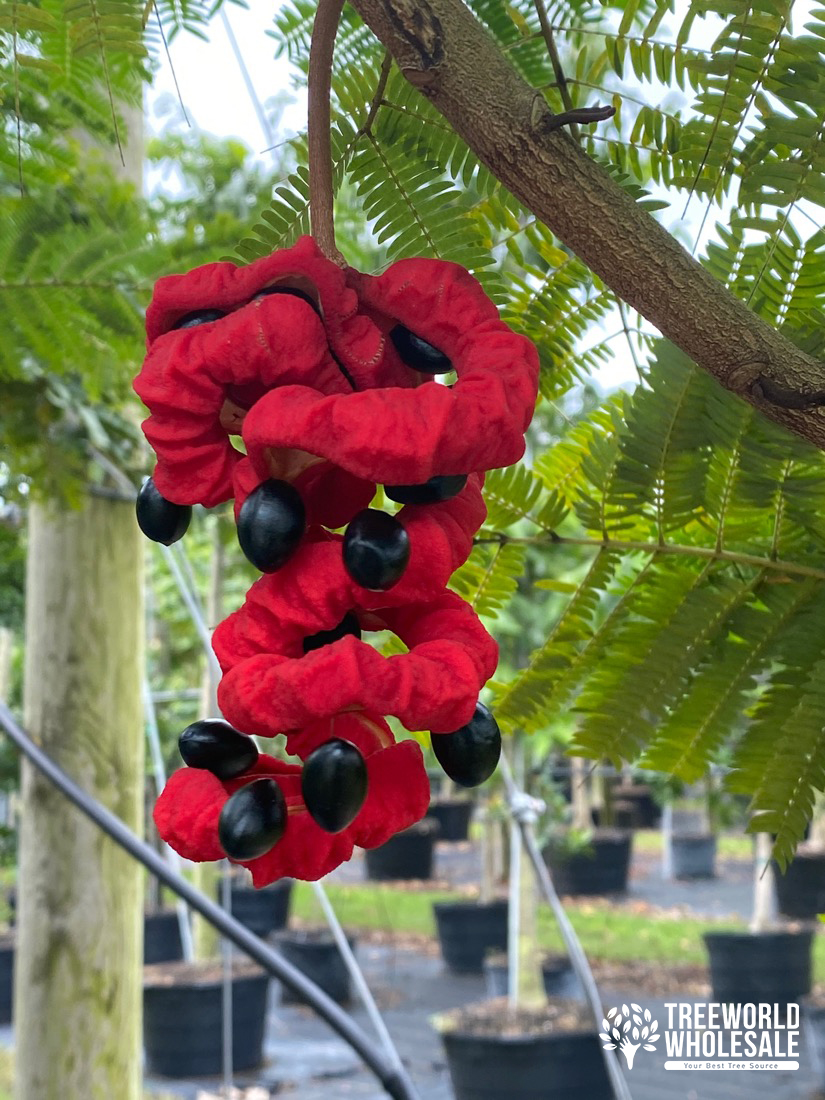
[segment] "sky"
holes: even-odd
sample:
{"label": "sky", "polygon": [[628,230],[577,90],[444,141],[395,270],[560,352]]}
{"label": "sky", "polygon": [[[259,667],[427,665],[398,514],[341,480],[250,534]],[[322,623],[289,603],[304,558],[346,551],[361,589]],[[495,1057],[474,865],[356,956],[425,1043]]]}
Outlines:
{"label": "sky", "polygon": [[[177,101],[173,70],[180,88],[181,98],[189,116],[200,128],[216,135],[240,137],[254,152],[264,155],[271,138],[262,128],[254,102],[245,85],[243,74],[234,55],[223,18],[217,15],[211,23],[209,42],[204,42],[190,34],[181,34],[170,45],[171,64],[163,58],[148,100],[149,123],[156,129],[163,120],[157,112],[167,112]],[[287,92],[295,100],[284,112],[277,140],[282,140],[305,128],[306,105],[303,93],[292,88],[288,61],[275,58],[277,42],[265,33],[271,28],[276,3],[257,3],[246,9],[227,4],[224,15],[240,48],[256,98],[261,104]]]}

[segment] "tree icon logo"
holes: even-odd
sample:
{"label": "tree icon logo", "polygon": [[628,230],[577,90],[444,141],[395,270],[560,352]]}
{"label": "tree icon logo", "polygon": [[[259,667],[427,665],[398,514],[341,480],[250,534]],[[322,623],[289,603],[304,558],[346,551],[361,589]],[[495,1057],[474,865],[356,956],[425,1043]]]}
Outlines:
{"label": "tree icon logo", "polygon": [[642,1010],[639,1005],[633,1003],[610,1009],[602,1023],[604,1030],[600,1035],[605,1049],[619,1050],[626,1059],[628,1069],[632,1069],[636,1053],[641,1047],[649,1051],[656,1051],[655,1043],[660,1039],[657,1020],[653,1020],[649,1010]]}

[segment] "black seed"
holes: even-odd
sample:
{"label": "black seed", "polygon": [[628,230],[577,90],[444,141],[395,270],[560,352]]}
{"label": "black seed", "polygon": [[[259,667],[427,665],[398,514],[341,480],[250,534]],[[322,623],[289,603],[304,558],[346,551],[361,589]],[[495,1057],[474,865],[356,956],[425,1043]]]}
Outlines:
{"label": "black seed", "polygon": [[364,509],[353,518],[345,533],[343,545],[343,559],[345,567],[354,581],[366,589],[374,591],[386,591],[398,582],[403,574],[409,561],[410,549],[409,537],[403,525],[394,517],[374,509]]}
{"label": "black seed", "polygon": [[226,316],[226,312],[222,310],[213,308],[194,311],[187,314],[177,321],[172,327],[174,330],[191,328],[214,321],[218,320]]}
{"label": "black seed", "polygon": [[320,631],[303,639],[303,652],[307,653],[332,643],[348,635],[352,635],[358,638],[362,636],[359,622],[354,613],[348,612],[337,626],[329,630]]}
{"label": "black seed", "polygon": [[270,850],[282,837],[287,824],[287,809],[284,797],[278,785],[273,779],[263,778],[253,781],[236,791],[223,806],[218,823],[219,841],[227,856],[237,861],[247,861],[260,857]]}
{"label": "black seed", "polygon": [[152,478],[149,478],[138,492],[136,503],[136,514],[138,525],[145,536],[153,541],[169,546],[179,540],[186,532],[191,520],[192,506],[175,504],[165,498],[157,489]]}
{"label": "black seed", "polygon": [[236,778],[249,770],[258,759],[258,750],[252,739],[236,730],[228,723],[220,719],[204,719],[191,724],[180,735],[178,744],[181,756],[187,766],[207,770],[223,780]]}
{"label": "black seed", "polygon": [[420,484],[385,486],[384,491],[388,498],[400,504],[429,504],[450,500],[463,490],[467,481],[467,475],[446,475],[432,477],[427,482]]}
{"label": "black seed", "polygon": [[271,479],[256,488],[244,501],[238,519],[238,537],[241,548],[249,561],[263,573],[271,573],[282,567],[295,552],[305,531],[306,521],[304,504],[297,490],[287,482]]}
{"label": "black seed", "polygon": [[488,708],[478,701],[473,717],[468,724],[451,733],[432,733],[431,740],[434,754],[447,776],[460,786],[475,787],[487,780],[494,772],[501,753],[501,736],[497,722]]}
{"label": "black seed", "polygon": [[419,372],[431,374],[443,374],[448,373],[453,369],[452,364],[447,356],[404,326],[399,324],[390,331],[390,338],[400,358],[406,365]]}
{"label": "black seed", "polygon": [[320,746],[310,754],[304,764],[302,775],[302,793],[308,812],[322,829],[330,833],[338,833],[353,822],[362,806],[366,796],[368,783],[366,765],[360,752],[353,744],[342,739],[334,739]]}
{"label": "black seed", "polygon": [[297,297],[309,304],[316,314],[320,315],[319,307],[309,294],[297,289],[284,286],[275,285],[263,288],[254,295],[253,300],[258,300],[264,297],[276,294],[285,294]]}

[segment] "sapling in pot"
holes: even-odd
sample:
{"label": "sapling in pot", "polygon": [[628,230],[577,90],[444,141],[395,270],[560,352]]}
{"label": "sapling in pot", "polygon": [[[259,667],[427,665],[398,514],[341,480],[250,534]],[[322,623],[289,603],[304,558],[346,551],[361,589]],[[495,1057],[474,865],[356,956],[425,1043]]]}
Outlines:
{"label": "sapling in pot", "polygon": [[756,836],[753,907],[749,930],[719,930],[706,933],[704,937],[710,960],[710,974],[714,1001],[737,1003],[791,1003],[810,992],[812,980],[812,960],[813,930],[784,925],[777,923],[773,866],[771,861],[772,839],[769,834],[759,832]]}
{"label": "sapling in pot", "polygon": [[572,1095],[585,1095],[594,1100],[610,1100],[612,1094],[596,1028],[588,1010],[576,1001],[554,999],[548,1003],[543,995],[538,966],[537,919],[537,886],[533,869],[522,849],[521,830],[514,820],[511,825],[509,932],[510,994],[440,1015],[434,1024],[442,1034],[456,1100],[476,1100],[480,1094],[491,1100],[530,1100],[539,1095],[548,1099]]}
{"label": "sapling in pot", "polygon": [[481,869],[479,896],[477,900],[446,901],[434,903],[433,908],[442,955],[449,969],[458,972],[481,973],[485,957],[491,951],[504,950],[507,943],[507,922],[508,904],[506,899],[495,896],[500,864],[498,838],[503,809],[502,800],[487,790],[487,796],[479,814],[481,833],[480,855]]}
{"label": "sapling in pot", "polygon": [[572,758],[572,788],[571,819],[568,827],[561,827],[559,821],[544,837],[543,855],[552,874],[557,889],[561,895],[596,895],[625,892],[627,885],[632,839],[631,832],[606,827],[594,829],[592,825],[592,802],[590,788],[591,779],[585,761],[580,758]]}
{"label": "sapling in pot", "polygon": [[825,797],[821,793],[816,800],[807,839],[799,845],[793,857],[783,871],[776,867],[776,883],[779,912],[788,917],[806,920],[812,920],[825,911]]}

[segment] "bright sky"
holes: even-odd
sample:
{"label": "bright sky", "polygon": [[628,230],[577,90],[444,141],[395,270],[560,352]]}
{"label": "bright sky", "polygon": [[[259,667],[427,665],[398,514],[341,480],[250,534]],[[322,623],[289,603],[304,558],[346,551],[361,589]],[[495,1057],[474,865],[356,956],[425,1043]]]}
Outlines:
{"label": "bright sky", "polygon": [[[164,58],[149,98],[149,122],[156,128],[164,121],[155,114],[160,108],[166,113],[177,98],[172,72],[173,65],[184,105],[191,120],[200,128],[216,135],[240,137],[254,152],[263,152],[269,144],[235,56],[222,17],[213,18],[209,42],[204,42],[192,35],[181,34],[170,46],[171,66]],[[248,9],[226,5],[226,18],[236,39],[257,98],[263,104],[288,92],[295,102],[284,112],[278,141],[305,128],[305,102],[302,92],[292,89],[288,61],[275,58],[277,42],[266,33],[272,26],[273,15],[279,4],[275,2],[254,4]]]}

